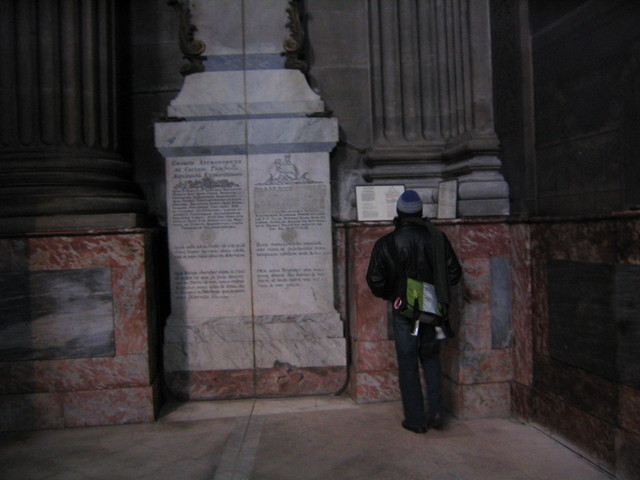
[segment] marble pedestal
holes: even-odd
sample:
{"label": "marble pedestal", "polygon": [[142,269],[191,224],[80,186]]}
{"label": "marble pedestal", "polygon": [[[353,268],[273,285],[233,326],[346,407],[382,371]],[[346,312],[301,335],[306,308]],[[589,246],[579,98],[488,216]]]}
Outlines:
{"label": "marble pedestal", "polygon": [[329,152],[338,140],[336,119],[308,116],[324,107],[298,70],[276,70],[205,72],[187,77],[183,90],[169,108],[170,115],[185,117],[186,121],[156,124],[156,145],[166,158],[172,313],[167,324],[165,339],[165,368],[168,387],[174,396],[185,399],[332,393],[340,389],[346,379],[346,353],[342,322],[334,308],[329,171]]}

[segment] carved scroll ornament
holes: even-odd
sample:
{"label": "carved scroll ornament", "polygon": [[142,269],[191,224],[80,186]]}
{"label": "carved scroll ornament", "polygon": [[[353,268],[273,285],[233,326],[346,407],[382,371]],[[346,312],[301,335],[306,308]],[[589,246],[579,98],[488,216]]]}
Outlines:
{"label": "carved scroll ornament", "polygon": [[286,25],[290,32],[290,37],[286,39],[283,45],[284,52],[281,54],[286,57],[285,64],[285,68],[292,69],[298,69],[305,73],[308,69],[307,63],[302,59],[305,33],[304,31],[301,10],[302,12],[301,0],[290,0],[287,10],[288,18],[289,19]]}

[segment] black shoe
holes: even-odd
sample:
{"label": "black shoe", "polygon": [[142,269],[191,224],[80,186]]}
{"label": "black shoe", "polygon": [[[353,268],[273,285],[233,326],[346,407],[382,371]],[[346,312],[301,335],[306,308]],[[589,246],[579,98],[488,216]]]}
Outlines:
{"label": "black shoe", "polygon": [[443,425],[442,418],[441,414],[439,413],[434,415],[429,415],[427,419],[427,424],[429,428],[433,428],[437,430],[441,429]]}
{"label": "black shoe", "polygon": [[402,422],[402,427],[406,429],[415,433],[421,434],[426,433],[427,429],[427,427],[423,426],[414,426],[410,425],[405,421]]}

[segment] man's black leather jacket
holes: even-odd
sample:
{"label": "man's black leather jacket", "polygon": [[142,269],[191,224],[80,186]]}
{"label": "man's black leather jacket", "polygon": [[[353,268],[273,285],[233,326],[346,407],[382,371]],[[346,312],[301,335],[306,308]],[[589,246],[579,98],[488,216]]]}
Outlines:
{"label": "man's black leather jacket", "polygon": [[[377,240],[373,248],[366,277],[368,285],[374,296],[392,301],[402,294],[401,290],[404,283],[398,280],[407,277],[434,284],[434,255],[431,235],[426,228],[415,224],[410,219],[396,218],[394,221],[396,226],[395,230]],[[458,259],[448,239],[444,235],[444,247],[446,258],[447,277],[450,285],[455,285],[460,280],[462,269]],[[395,242],[397,254],[393,254],[390,242]]]}

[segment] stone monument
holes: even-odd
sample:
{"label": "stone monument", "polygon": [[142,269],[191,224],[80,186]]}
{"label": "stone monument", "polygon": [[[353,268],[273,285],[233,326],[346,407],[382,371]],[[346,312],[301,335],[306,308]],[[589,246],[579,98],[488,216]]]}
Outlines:
{"label": "stone monument", "polygon": [[190,13],[180,2],[174,2],[179,13],[188,20],[184,28],[198,30],[190,45],[201,50],[186,67],[184,87],[168,108],[168,121],[156,123],[156,146],[166,159],[166,170],[172,313],[166,324],[164,355],[166,379],[171,392],[179,398],[218,398],[329,393],[339,390],[346,380],[346,352],[342,321],[334,308],[329,156],[338,138],[337,120],[323,116],[324,103],[309,87],[301,70],[284,68],[291,56],[281,55],[285,41],[289,45],[300,42],[296,2],[279,1],[190,1]]}

